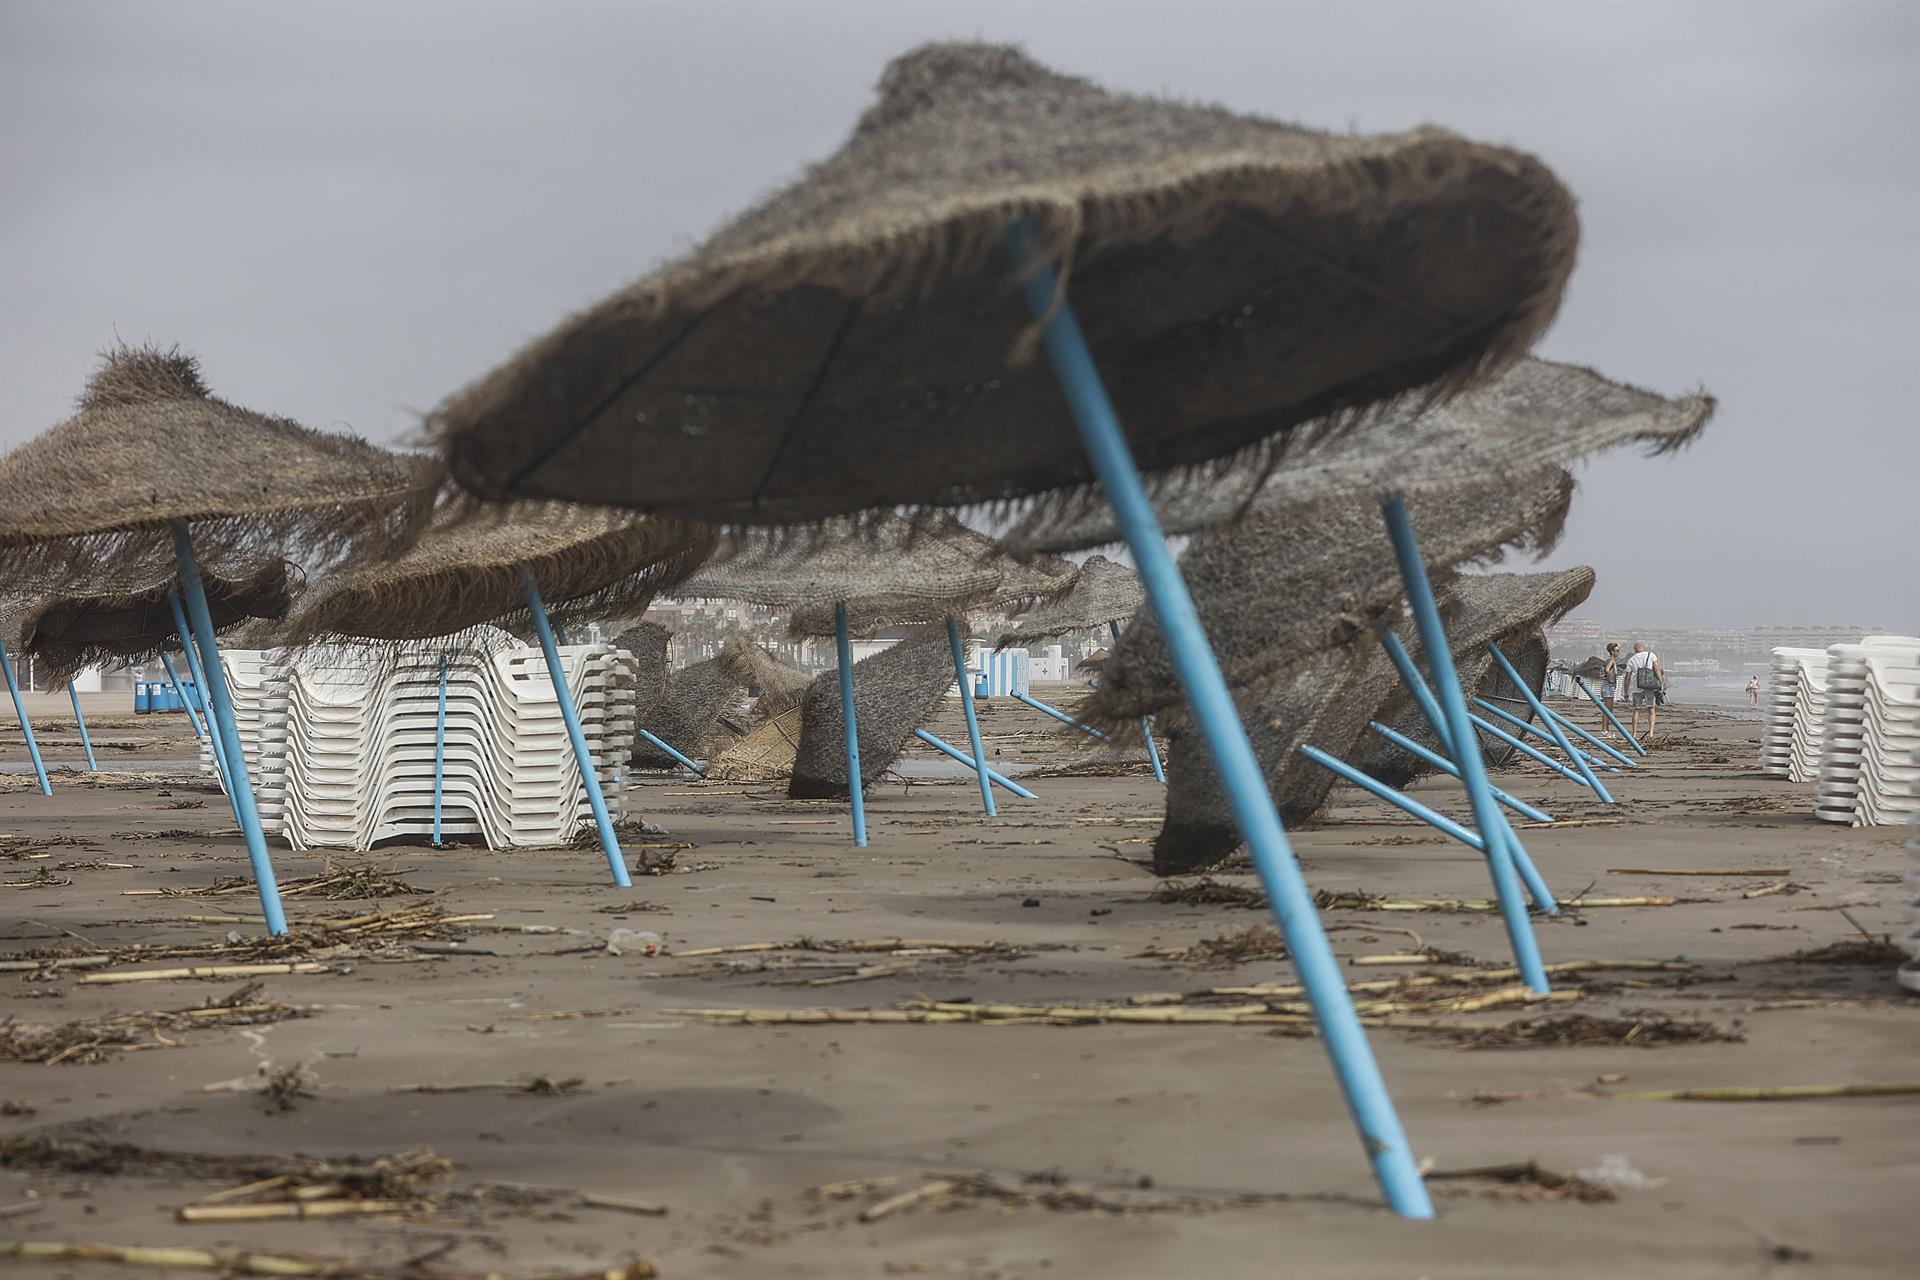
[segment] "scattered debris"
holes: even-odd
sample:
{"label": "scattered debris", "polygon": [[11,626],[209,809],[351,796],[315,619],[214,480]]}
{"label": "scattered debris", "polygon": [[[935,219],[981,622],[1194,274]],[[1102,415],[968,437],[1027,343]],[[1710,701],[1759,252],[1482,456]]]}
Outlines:
{"label": "scattered debris", "polygon": [[0,1024],[0,1060],[25,1063],[82,1065],[103,1062],[117,1053],[178,1046],[179,1042],[166,1038],[165,1032],[176,1033],[210,1027],[263,1025],[308,1015],[303,1011],[273,1001],[172,1010],[125,1013],[49,1026],[25,1025],[10,1018]]}
{"label": "scattered debris", "polygon": [[1742,1035],[1705,1021],[1676,1019],[1650,1013],[1624,1017],[1599,1017],[1578,1012],[1475,1028],[1448,1027],[1435,1029],[1454,1037],[1462,1049],[1560,1047],[1659,1047],[1688,1044],[1745,1042]]}
{"label": "scattered debris", "polygon": [[1820,947],[1769,958],[1762,963],[1858,965],[1878,967],[1901,964],[1907,959],[1906,954],[1888,939],[1871,938],[1845,939]]}
{"label": "scattered debris", "polygon": [[1455,1170],[1434,1170],[1425,1174],[1427,1182],[1461,1183],[1460,1194],[1505,1201],[1542,1202],[1573,1200],[1585,1203],[1606,1203],[1618,1199],[1612,1188],[1579,1176],[1545,1168],[1533,1161]]}
{"label": "scattered debris", "polygon": [[1920,1082],[1905,1083],[1873,1083],[1750,1088],[1730,1087],[1613,1093],[1605,1096],[1617,1101],[1781,1101],[1820,1098],[1879,1096],[1920,1094]]}

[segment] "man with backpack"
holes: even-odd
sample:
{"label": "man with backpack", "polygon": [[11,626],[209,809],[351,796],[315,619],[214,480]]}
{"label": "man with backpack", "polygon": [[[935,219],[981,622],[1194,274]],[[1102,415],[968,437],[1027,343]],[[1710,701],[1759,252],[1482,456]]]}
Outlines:
{"label": "man with backpack", "polygon": [[[1623,670],[1631,709],[1631,729],[1635,737],[1643,742],[1652,742],[1656,731],[1658,706],[1665,699],[1667,684],[1664,669],[1657,656],[1642,642],[1636,642]],[[1647,712],[1648,726],[1645,738],[1640,738],[1640,715],[1643,709]]]}

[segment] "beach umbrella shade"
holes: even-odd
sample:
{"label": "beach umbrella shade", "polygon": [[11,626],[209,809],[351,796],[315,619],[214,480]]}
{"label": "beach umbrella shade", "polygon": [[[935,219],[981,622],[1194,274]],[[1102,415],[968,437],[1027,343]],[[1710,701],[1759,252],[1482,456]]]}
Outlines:
{"label": "beach umbrella shade", "polygon": [[[1324,648],[1264,688],[1242,690],[1238,699],[1271,793],[1285,821],[1303,821],[1318,812],[1338,778],[1298,753],[1307,744],[1343,759],[1353,757],[1372,720],[1392,716],[1396,724],[1405,724],[1397,709],[1405,691],[1393,666],[1370,634],[1359,634],[1346,645]],[[1443,592],[1440,603],[1453,652],[1461,656],[1462,682],[1473,689],[1483,682],[1470,674],[1485,671],[1478,658],[1489,641],[1535,634],[1586,599],[1595,581],[1592,570],[1583,566],[1557,573],[1465,575],[1454,580]],[[1171,722],[1166,816],[1153,848],[1153,869],[1163,875],[1192,873],[1219,864],[1241,844],[1229,801],[1205,752],[1198,749],[1191,726],[1182,717]],[[1395,628],[1411,651],[1421,653],[1410,623]],[[1439,751],[1438,739],[1429,733],[1419,739]]]}
{"label": "beach umbrella shade", "polygon": [[[33,654],[46,668],[50,683],[66,682],[83,670],[108,663],[135,663],[182,644],[169,599],[177,589],[173,571],[156,565],[143,585],[100,589],[95,582],[84,583],[88,590],[47,593],[0,611],[0,634],[15,652]],[[223,636],[251,620],[283,620],[304,585],[304,573],[284,559],[268,557],[245,563],[203,565],[202,580],[214,633]]]}
{"label": "beach umbrella shade", "polygon": [[434,525],[400,556],[332,575],[311,593],[288,626],[296,644],[348,638],[393,641],[426,640],[486,624],[529,624],[540,644],[615,883],[625,888],[631,883],[552,631],[547,600],[567,616],[603,618],[642,614],[660,590],[684,580],[713,552],[713,535],[702,526],[556,503],[521,503],[491,509],[457,500],[444,506]]}
{"label": "beach umbrella shade", "polygon": [[[742,701],[748,689],[738,665],[718,655],[668,673],[664,698],[638,720],[641,728],[686,758],[711,758],[733,744],[740,736],[722,726],[722,718]],[[673,768],[680,758],[643,740],[636,747],[632,763],[641,768]]]}
{"label": "beach umbrella shade", "polygon": [[[119,584],[170,546],[176,560],[185,609],[208,679],[206,690],[219,738],[238,744],[200,567],[202,554],[214,565],[271,552],[309,570],[406,545],[427,519],[441,474],[434,459],[398,455],[348,436],[313,431],[285,418],[252,412],[213,396],[193,359],[175,350],[124,347],[110,351],[89,381],[72,416],[0,458],[0,581]],[[284,932],[285,922],[241,751],[236,750],[227,771],[269,931]]]}
{"label": "beach umbrella shade", "polygon": [[1045,68],[1013,47],[936,43],[895,59],[845,144],[681,257],[582,311],[440,406],[432,416],[457,482],[488,498],[545,497],[618,504],[730,523],[788,524],[889,506],[963,505],[1086,485],[1096,479],[1045,366],[1026,359],[1036,327],[999,253],[1010,221],[1025,219],[1041,257],[1062,262],[1138,466],[1154,474],[1207,463],[1408,392],[1443,393],[1527,349],[1553,316],[1575,256],[1574,199],[1536,158],[1432,128],[1375,136],[1326,133],[1162,97],[1118,93]]}
{"label": "beach umbrella shade", "polygon": [[1009,621],[994,644],[998,648],[1030,646],[1077,630],[1110,629],[1141,610],[1147,601],[1137,573],[1097,553],[1080,564],[1072,589],[1051,603],[1021,611]]}
{"label": "beach umbrella shade", "polygon": [[[928,626],[851,666],[861,788],[868,786],[890,768],[917,727],[932,713],[952,682],[949,647],[942,627]],[[789,795],[796,799],[849,797],[849,773],[837,671],[817,675],[804,695],[800,736],[791,773]]]}
{"label": "beach umbrella shade", "polygon": [[[1249,504],[1239,496],[1244,518],[1195,538],[1180,563],[1230,685],[1257,684],[1327,644],[1338,644],[1382,610],[1397,610],[1404,589],[1390,543],[1380,527],[1379,500],[1397,489],[1404,491],[1421,534],[1421,554],[1430,571],[1443,572],[1510,547],[1545,551],[1556,542],[1574,493],[1563,466],[1600,450],[1634,443],[1655,452],[1673,451],[1699,435],[1715,406],[1704,394],[1670,399],[1606,379],[1583,367],[1528,359],[1490,384],[1422,414],[1396,413],[1272,474]],[[1120,642],[1091,714],[1115,720],[1158,712],[1180,700],[1172,660],[1157,623],[1145,616]],[[1166,498],[1196,518],[1222,518],[1233,510],[1210,489],[1196,488]],[[1097,522],[1083,523],[1068,539],[1108,532]]]}
{"label": "beach umbrella shade", "polygon": [[[441,407],[434,418],[457,482],[488,498],[538,495],[620,503],[734,523],[789,524],[893,506],[965,505],[1100,484],[1114,507],[1158,618],[1170,629],[1194,711],[1223,770],[1374,1169],[1397,1212],[1427,1218],[1433,1210],[1217,668],[1212,663],[1140,477],[1239,458],[1260,468],[1279,447],[1310,443],[1324,427],[1402,394],[1446,395],[1523,353],[1553,316],[1573,260],[1577,226],[1571,194],[1534,158],[1432,129],[1379,137],[1333,136],[1164,99],[1117,94],[1043,68],[1014,48],[934,44],[894,61],[848,143],[793,184],[724,227],[693,253],[577,316]],[[1052,375],[1022,357],[1043,347]],[[840,639],[842,686],[851,663]]]}
{"label": "beach umbrella shade", "polygon": [[611,641],[614,647],[627,650],[633,654],[637,673],[636,711],[642,723],[666,695],[671,637],[671,632],[665,627],[651,621],[643,621],[616,634]]}

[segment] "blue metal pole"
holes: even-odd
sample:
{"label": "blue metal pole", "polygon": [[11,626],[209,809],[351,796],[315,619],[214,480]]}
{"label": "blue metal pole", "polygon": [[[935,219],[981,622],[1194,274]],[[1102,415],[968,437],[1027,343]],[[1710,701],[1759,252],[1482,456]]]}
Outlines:
{"label": "blue metal pole", "polygon": [[616,886],[631,887],[631,880],[603,794],[592,755],[583,730],[547,615],[530,568],[522,564],[521,577],[529,609],[579,768],[582,780]]}
{"label": "blue metal pole", "polygon": [[1524,902],[1515,858],[1508,843],[1501,838],[1507,827],[1493,799],[1444,628],[1402,495],[1396,491],[1381,507],[1426,657],[1434,693],[1452,730],[1447,737],[1471,805],[1475,828],[1489,840],[1488,861],[1504,923],[1516,961],[1525,982],[1537,992],[1549,992],[1548,980]]}
{"label": "blue metal pole", "polygon": [[438,677],[433,798],[432,844],[435,849],[443,847],[443,812],[449,660],[444,652],[439,659]]}
{"label": "blue metal pole", "polygon": [[[1584,752],[1568,743],[1561,748],[1563,736],[1552,732],[1557,726],[1547,718],[1547,727],[1544,731],[1537,725],[1520,718],[1484,699],[1476,697],[1473,702],[1483,710],[1495,716],[1522,733],[1539,739],[1566,752],[1584,782],[1587,774],[1595,770],[1618,771],[1618,767],[1596,762]],[[1611,797],[1601,792],[1602,798],[1611,803]]]}
{"label": "blue metal pole", "polygon": [[[976,761],[936,736],[922,729],[915,729],[912,733],[922,741],[979,773],[980,767]],[[1036,794],[1012,781],[989,767],[984,773],[990,784],[997,784],[1020,798],[1039,799]]]}
{"label": "blue metal pole", "polygon": [[1010,695],[1018,701],[1082,732],[1104,741],[1112,741],[1109,735],[1029,696],[1015,691],[1010,691]]}
{"label": "blue metal pole", "polygon": [[[1376,628],[1376,636],[1446,751],[1457,759],[1460,754],[1438,702],[1397,635],[1385,627]],[[1515,832],[1502,818],[1499,842],[1513,861],[1536,907],[1550,915],[1559,914],[1558,904]],[[1465,734],[1466,746],[1484,766],[1478,735],[1470,730]],[[1478,718],[1473,718],[1473,724],[1486,727]]]}
{"label": "blue metal pole", "polygon": [[997,816],[987,761],[978,724],[970,679],[956,620],[950,616],[946,621],[951,654],[961,695],[973,758],[973,765],[979,782],[985,814],[990,817]]}
{"label": "blue metal pole", "polygon": [[566,646],[568,642],[563,628],[556,625],[553,629],[557,645]]}
{"label": "blue metal pole", "polygon": [[[237,826],[242,826],[238,802],[234,795],[233,770],[212,709],[205,666],[191,637],[191,631],[177,590],[169,590],[169,603],[190,671],[201,698],[207,733],[212,752],[216,773],[226,791],[231,813]],[[163,653],[163,664],[172,670]]]}
{"label": "blue metal pole", "polygon": [[231,747],[228,757],[229,793],[244,836],[268,932],[277,935],[288,931],[251,784],[249,768],[220,661],[209,608],[190,534],[184,522],[171,521],[171,529],[187,613],[209,674],[218,676],[201,686],[222,740]]}
{"label": "blue metal pole", "polygon": [[1143,734],[1153,771],[1157,780],[1163,784],[1167,782],[1164,767],[1153,732],[1153,717],[1147,716],[1142,719]]}
{"label": "blue metal pole", "polygon": [[17,684],[14,671],[4,643],[0,643],[0,670],[4,670],[4,675],[42,794],[51,796],[50,782]]}
{"label": "blue metal pole", "polygon": [[1570,768],[1553,759],[1524,741],[1479,716],[1469,717],[1479,729],[1523,754],[1583,787],[1588,785],[1584,777]]}
{"label": "blue metal pole", "polygon": [[200,714],[186,690],[171,662],[170,658],[162,652],[160,656],[172,687],[185,705],[197,737],[202,739],[206,738],[206,730],[202,722]]}
{"label": "blue metal pole", "polygon": [[1601,698],[1594,693],[1579,677],[1575,676],[1573,682],[1596,706],[1613,726],[1630,744],[1638,754],[1643,756],[1647,754],[1646,750]]}
{"label": "blue metal pole", "polygon": [[677,750],[653,733],[644,729],[638,729],[638,733],[651,744],[697,775],[704,775],[704,768]]}
{"label": "blue metal pole", "polygon": [[1559,748],[1571,757],[1604,802],[1611,804],[1613,800],[1591,766],[1593,762],[1584,752],[1577,751],[1555,717],[1548,712],[1528,682],[1520,678],[1496,643],[1489,642],[1489,651],[1503,668],[1536,715],[1546,726]]}
{"label": "blue metal pole", "polygon": [[[1388,741],[1458,779],[1460,770],[1450,760],[1380,722],[1374,721],[1369,724],[1370,728]],[[1550,815],[1512,796],[1499,788],[1493,787],[1492,792],[1496,800],[1506,807],[1533,821],[1549,823],[1554,821]]]}
{"label": "blue metal pole", "polygon": [[1554,708],[1543,704],[1547,716],[1564,730],[1575,735],[1609,757],[1619,762],[1619,767],[1632,768],[1637,767],[1637,761],[1607,743]]}
{"label": "blue metal pole", "polygon": [[838,674],[843,716],[843,732],[850,794],[852,819],[855,847],[864,848],[868,844],[860,763],[850,639],[844,601],[835,605],[836,646],[839,668]]}
{"label": "blue metal pole", "polygon": [[[1145,715],[1142,719],[1143,736],[1153,771],[1157,780],[1163,784],[1166,780],[1164,768],[1153,732],[1153,717]],[[1120,637],[1120,630],[1117,622],[1109,621],[1110,636],[1117,647]]]}
{"label": "blue metal pole", "polygon": [[1314,907],[1312,896],[1291,850],[1244,727],[1143,486],[1121,427],[1069,303],[1059,295],[1056,272],[1044,257],[1031,224],[1022,218],[1009,227],[1009,248],[1033,315],[1044,325],[1044,343],[1096,475],[1124,533],[1199,728],[1234,811],[1236,823],[1257,868],[1320,1029],[1351,1116],[1388,1204],[1403,1217],[1432,1218],[1432,1203]]}
{"label": "blue metal pole", "polygon": [[97,772],[97,765],[84,717],[78,700],[77,693],[71,681],[67,681],[67,685],[84,751],[90,772]]}
{"label": "blue metal pole", "polygon": [[1486,852],[1486,843],[1482,837],[1449,818],[1324,751],[1309,745],[1301,745],[1299,752],[1349,782],[1426,823],[1454,839],[1482,853]]}

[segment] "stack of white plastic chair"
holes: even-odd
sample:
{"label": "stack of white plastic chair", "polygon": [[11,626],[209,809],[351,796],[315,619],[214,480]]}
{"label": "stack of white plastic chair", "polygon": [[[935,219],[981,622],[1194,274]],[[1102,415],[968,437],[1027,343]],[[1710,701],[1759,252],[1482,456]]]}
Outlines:
{"label": "stack of white plastic chair", "polygon": [[[285,775],[289,717],[287,656],[285,650],[221,650],[220,654],[238,732],[244,748],[258,812],[264,830],[270,834],[280,829],[287,800]],[[200,773],[217,777],[210,740],[202,737],[199,747]]]}
{"label": "stack of white plastic chair", "polygon": [[[376,653],[367,649],[309,649],[276,671],[284,746],[255,767],[255,790],[279,796],[272,820],[262,822],[297,848],[367,848],[384,839],[431,836],[441,656],[448,660],[442,835],[478,835],[491,848],[547,846],[570,841],[591,817],[578,766],[542,653],[535,647],[483,644],[450,648],[414,644]],[[637,667],[630,652],[603,645],[575,645],[559,652],[610,812],[617,822],[626,812],[625,766],[637,735]]]}
{"label": "stack of white plastic chair", "polygon": [[1773,777],[1792,777],[1809,730],[1817,737],[1812,750],[1817,758],[1817,738],[1824,707],[1824,683],[1827,655],[1825,650],[1782,647],[1771,650],[1771,663],[1761,747],[1762,770]]}
{"label": "stack of white plastic chair", "polygon": [[1858,826],[1897,824],[1915,809],[1910,787],[1917,775],[1909,757],[1920,741],[1920,638],[1875,636],[1858,643],[1832,646],[1829,652],[1827,695],[1815,805],[1817,817]]}
{"label": "stack of white plastic chair", "polygon": [[1917,775],[1909,787],[1909,794],[1915,800],[1916,810],[1907,817],[1910,835],[1905,847],[1913,865],[1906,874],[1905,885],[1909,898],[1905,915],[1910,926],[1899,943],[1908,958],[1900,967],[1897,974],[1899,982],[1908,990],[1920,993],[1920,747],[1915,747],[1908,758]]}

